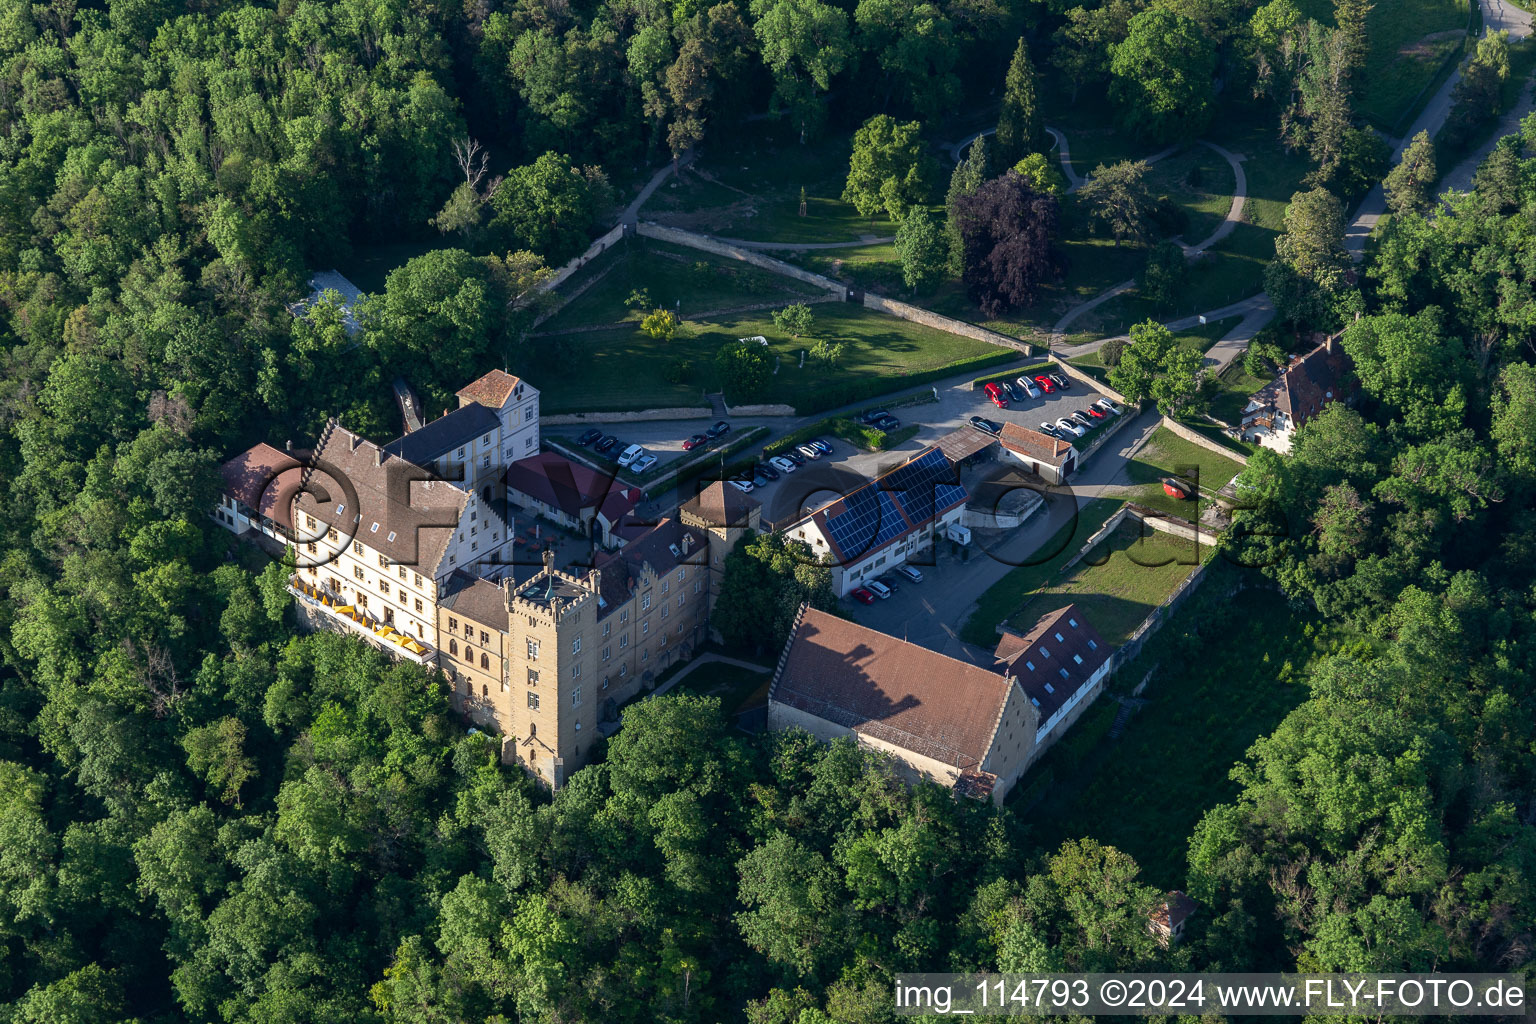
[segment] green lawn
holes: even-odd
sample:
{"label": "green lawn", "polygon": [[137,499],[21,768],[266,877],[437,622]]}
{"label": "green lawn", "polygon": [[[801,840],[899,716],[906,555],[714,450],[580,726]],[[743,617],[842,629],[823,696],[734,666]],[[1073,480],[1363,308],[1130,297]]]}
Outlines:
{"label": "green lawn", "polygon": [[724,715],[731,716],[751,705],[763,703],[766,699],[766,689],[771,679],[771,672],[753,670],[721,663],[709,663],[692,671],[677,684],[677,688],[694,693],[719,697]]}
{"label": "green lawn", "polygon": [[1243,410],[1250,396],[1267,384],[1268,380],[1255,377],[1245,371],[1242,359],[1237,359],[1216,379],[1217,391],[1208,411],[1215,418],[1234,427],[1240,424]]}
{"label": "green lawn", "polygon": [[1215,231],[1229,212],[1236,183],[1234,173],[1225,159],[1206,146],[1194,145],[1153,165],[1147,180],[1154,193],[1166,197],[1181,208],[1188,219],[1181,236],[1187,244],[1197,244]]}
{"label": "green lawn", "polygon": [[[1192,349],[1202,355],[1241,321],[1242,317],[1230,317],[1200,325],[1175,335],[1176,341],[1181,345]],[[1101,349],[1070,360],[1075,365],[1088,368],[1106,369],[1100,354]]]}
{"label": "green lawn", "polygon": [[[721,346],[742,337],[766,337],[779,366],[765,391],[749,401],[788,404],[803,412],[859,400],[919,382],[915,374],[962,372],[1018,357],[1013,351],[919,325],[851,304],[826,302],[813,305],[816,317],[815,335],[845,343],[842,359],[833,370],[809,363],[800,368],[800,355],[811,339],[792,339],[772,325],[770,309],[684,321],[672,342],[656,340],[629,326],[564,336],[572,365],[580,370],[546,382],[542,399],[546,413],[700,405],[704,394],[718,390],[714,359]],[[675,360],[691,363],[681,384],[668,380]],[[581,318],[585,295],[561,314]]]}
{"label": "green lawn", "polygon": [[1017,791],[1045,795],[1028,813],[1039,850],[1055,849],[1066,839],[1091,837],[1133,855],[1148,882],[1168,889],[1185,886],[1187,838],[1206,810],[1237,795],[1228,772],[1257,738],[1271,733],[1285,715],[1307,698],[1303,670],[1317,651],[1314,615],[1296,611],[1272,589],[1248,589],[1228,598],[1224,573],[1206,583],[1114,678],[1127,688],[1156,668],[1144,695],[1150,703],[1135,714],[1118,740],[1101,739],[1118,706],[1102,697],[1025,778]]}
{"label": "green lawn", "polygon": [[[1461,37],[1451,38],[1451,33],[1465,33],[1471,8],[1467,0],[1393,0],[1389,3],[1377,2],[1366,22],[1370,48],[1365,70],[1365,96],[1357,105],[1359,112],[1383,130],[1395,134],[1405,129],[1426,90],[1434,82],[1448,53],[1461,45]],[[1333,24],[1332,0],[1298,0],[1304,14],[1326,24]]]}
{"label": "green lawn", "polygon": [[1211,556],[1213,548],[1153,530],[1128,517],[1064,576],[1026,596],[1009,620],[1011,627],[1025,633],[1045,614],[1075,602],[1105,640],[1115,646],[1123,644],[1147,617],[1194,569],[1197,562]]}
{"label": "green lawn", "polygon": [[1162,426],[1127,465],[1126,474],[1136,488],[1131,500],[1185,519],[1196,520],[1207,499],[1201,498],[1199,508],[1196,502],[1171,498],[1163,490],[1159,482],[1160,478],[1173,475],[1188,478],[1198,473],[1197,479],[1202,492],[1216,492],[1242,470],[1242,464],[1182,438]]}
{"label": "green lawn", "polygon": [[[1029,596],[1052,583],[1060,574],[1062,567],[1124,502],[1106,498],[1091,501],[1080,507],[1075,518],[1065,524],[1037,550],[1030,564],[1018,566],[978,597],[977,606],[960,630],[960,637],[964,642],[991,649],[997,644],[996,625],[1012,618]],[[1046,500],[1075,500],[1069,497]]]}
{"label": "green lawn", "polygon": [[[569,292],[601,274],[601,278],[562,310],[539,327],[541,331],[550,332],[579,327],[639,320],[657,307],[678,311],[684,318],[704,312],[763,302],[791,302],[824,298],[826,293],[778,274],[700,251],[646,240],[631,240],[611,258],[606,255],[583,268],[562,290]],[[650,303],[631,310],[624,303],[636,289],[647,292]]]}

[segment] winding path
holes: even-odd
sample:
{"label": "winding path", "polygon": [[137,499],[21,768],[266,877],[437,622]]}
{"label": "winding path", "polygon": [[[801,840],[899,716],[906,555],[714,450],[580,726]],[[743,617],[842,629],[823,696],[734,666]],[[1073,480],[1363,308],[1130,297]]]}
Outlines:
{"label": "winding path", "polygon": [[[1246,176],[1241,165],[1243,158],[1214,143],[1202,141],[1203,144],[1224,158],[1233,170],[1235,182],[1233,198],[1226,216],[1210,236],[1192,245],[1181,244],[1187,259],[1195,258],[1230,235],[1240,221],[1247,196]],[[1065,335],[1066,329],[1080,317],[1112,299],[1134,288],[1137,281],[1133,278],[1121,282],[1071,309],[1055,323],[1050,336],[1050,347],[1067,355],[1082,355],[1096,350],[1110,339],[1105,338],[1083,345],[1057,349],[1057,344]],[[1150,163],[1166,158],[1179,147],[1173,147],[1146,159]],[[1192,323],[1199,322],[1197,318],[1190,318]]]}
{"label": "winding path", "polygon": [[857,240],[834,242],[800,243],[786,242],[762,242],[712,236],[716,241],[742,249],[766,251],[792,251],[840,249],[873,246],[895,242],[894,236],[879,237],[866,235]]}

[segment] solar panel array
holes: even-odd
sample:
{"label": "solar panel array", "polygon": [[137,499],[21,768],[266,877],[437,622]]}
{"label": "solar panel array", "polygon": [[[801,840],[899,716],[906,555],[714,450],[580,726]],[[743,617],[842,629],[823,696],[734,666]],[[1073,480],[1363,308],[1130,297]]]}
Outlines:
{"label": "solar panel array", "polygon": [[939,511],[967,498],[964,488],[953,482],[956,476],[955,470],[941,450],[934,448],[885,477],[877,485],[893,494],[910,520],[916,524],[931,518]]}
{"label": "solar panel array", "polygon": [[827,528],[832,539],[845,558],[854,558],[880,547],[899,536],[911,525],[919,524],[933,517],[938,511],[966,498],[965,489],[953,483],[954,471],[941,450],[933,449],[885,477],[872,486],[866,486],[844,497],[842,511],[827,518]]}

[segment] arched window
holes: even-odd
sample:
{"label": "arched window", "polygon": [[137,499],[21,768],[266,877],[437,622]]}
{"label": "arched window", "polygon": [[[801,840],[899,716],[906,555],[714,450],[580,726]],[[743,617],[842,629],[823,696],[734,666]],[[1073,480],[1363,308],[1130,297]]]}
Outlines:
{"label": "arched window", "polygon": [[482,651],[480,658],[480,664],[482,669],[489,670],[489,662],[488,655]]}
{"label": "arched window", "polygon": [[458,652],[458,646],[456,640],[450,640],[450,647],[449,649],[450,655],[457,656]]}
{"label": "arched window", "polygon": [[482,698],[488,698],[488,686],[482,685]]}
{"label": "arched window", "polygon": [[530,723],[530,731],[529,735],[530,739],[535,738],[536,736],[536,723]]}

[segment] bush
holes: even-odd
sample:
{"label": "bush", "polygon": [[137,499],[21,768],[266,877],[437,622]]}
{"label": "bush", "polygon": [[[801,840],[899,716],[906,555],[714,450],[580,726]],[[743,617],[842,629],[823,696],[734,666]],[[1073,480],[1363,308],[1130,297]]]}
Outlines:
{"label": "bush", "polygon": [[669,362],[665,372],[665,376],[668,382],[675,385],[681,385],[690,381],[693,377],[694,365],[692,360],[685,358],[678,358]]}
{"label": "bush", "polygon": [[1121,336],[1109,339],[1099,348],[1099,355],[1102,362],[1107,368],[1113,368],[1119,365],[1122,355],[1130,343],[1130,338]]}

